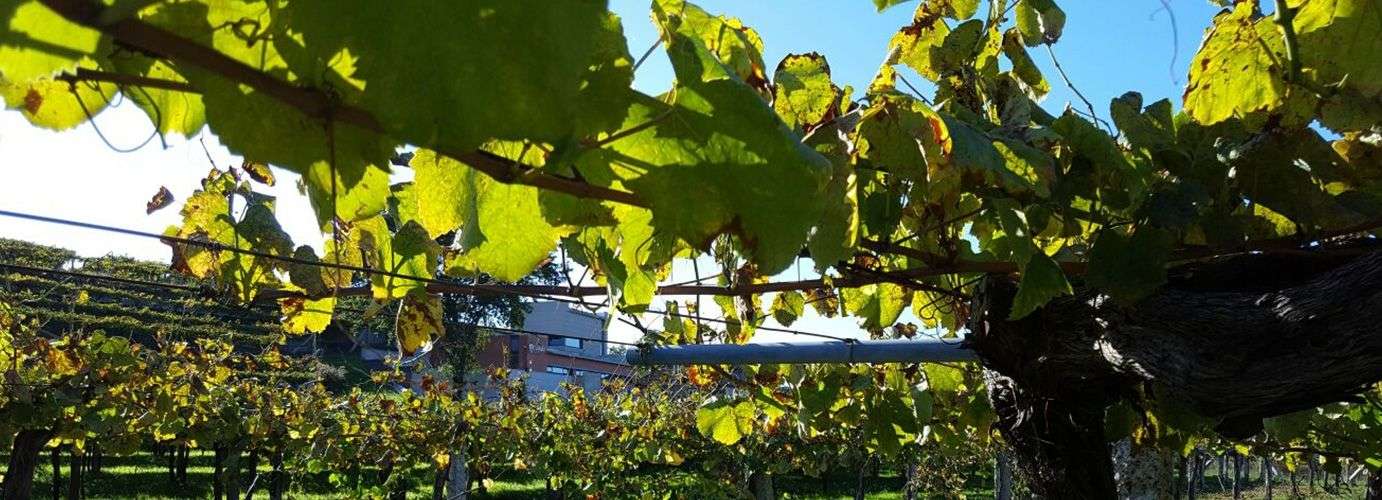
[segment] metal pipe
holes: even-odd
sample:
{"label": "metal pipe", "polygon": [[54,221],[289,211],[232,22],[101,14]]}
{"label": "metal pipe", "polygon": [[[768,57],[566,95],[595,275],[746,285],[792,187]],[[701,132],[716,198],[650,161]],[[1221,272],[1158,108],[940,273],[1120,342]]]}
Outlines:
{"label": "metal pipe", "polygon": [[852,342],[770,343],[744,344],[708,344],[641,348],[627,350],[626,359],[631,365],[756,364],[940,362],[975,361],[978,356],[959,341],[921,340],[865,340]]}

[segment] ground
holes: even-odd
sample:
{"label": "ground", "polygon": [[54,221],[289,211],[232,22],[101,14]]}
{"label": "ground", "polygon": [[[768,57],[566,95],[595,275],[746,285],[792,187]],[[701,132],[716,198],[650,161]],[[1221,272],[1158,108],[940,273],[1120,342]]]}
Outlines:
{"label": "ground", "polygon": [[[188,486],[176,486],[170,483],[165,465],[150,454],[142,453],[127,457],[106,457],[102,473],[86,475],[84,483],[86,497],[92,499],[146,499],[209,498],[211,494],[212,457],[209,453],[193,451],[188,469]],[[819,478],[779,477],[775,484],[783,499],[824,500],[853,499],[853,478],[834,478],[824,486]],[[473,499],[544,499],[544,484],[540,478],[513,476],[511,472],[489,483],[487,494],[472,495]],[[1274,487],[1274,499],[1360,499],[1364,497],[1364,486],[1361,480],[1334,492],[1327,491],[1318,484],[1312,492],[1303,473],[1299,478],[1300,497],[1292,497],[1290,484],[1285,478]],[[297,481],[288,498],[309,500],[347,498],[349,494],[336,491],[325,480],[319,481]],[[886,474],[866,482],[868,500],[893,500],[901,498],[902,480],[898,477]],[[1226,479],[1222,490],[1217,476],[1211,471],[1198,498],[1209,500],[1232,500],[1231,488]],[[51,470],[46,452],[35,477],[34,498],[51,498]],[[1266,491],[1255,473],[1242,498],[1253,500],[1265,498]],[[430,499],[431,484],[420,480],[419,485],[410,492],[409,498]],[[967,492],[969,498],[992,498],[992,493],[985,488]],[[261,489],[254,497],[267,499],[267,492]],[[67,463],[64,455],[63,478],[67,475]],[[0,471],[7,457],[0,455]],[[267,472],[267,464],[261,464],[261,472]],[[66,494],[64,481],[62,495]]]}
{"label": "ground", "polygon": [[[189,459],[187,486],[172,485],[165,463],[146,452],[127,457],[106,457],[102,472],[98,474],[87,474],[83,481],[86,499],[140,499],[209,498],[211,494],[212,455],[194,449]],[[830,481],[825,492],[819,478],[780,478],[775,482],[782,499],[829,500],[853,498],[853,478],[840,477]],[[489,483],[487,493],[472,495],[472,499],[545,499],[543,482],[540,478],[518,477],[506,474]],[[317,500],[348,498],[350,494],[337,491],[323,481],[297,481],[287,496],[292,499]],[[866,482],[867,500],[900,500],[901,478],[885,475]],[[52,498],[50,456],[45,452],[35,476],[34,498]],[[409,494],[409,498],[427,499],[431,494],[431,482],[420,482]],[[64,454],[62,469],[62,497],[66,496],[67,458]],[[971,491],[971,498],[991,498],[991,491]],[[267,498],[267,490],[259,489],[254,498]],[[8,458],[0,454],[0,472]],[[268,473],[267,464],[261,463],[260,472]]]}

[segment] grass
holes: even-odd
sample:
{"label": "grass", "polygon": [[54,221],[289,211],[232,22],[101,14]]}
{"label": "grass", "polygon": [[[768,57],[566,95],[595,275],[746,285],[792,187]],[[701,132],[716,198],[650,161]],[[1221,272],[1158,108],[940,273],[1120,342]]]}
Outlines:
{"label": "grass", "polygon": [[[144,452],[125,457],[105,456],[101,473],[86,472],[83,478],[83,488],[86,498],[119,500],[152,499],[211,498],[212,492],[213,459],[211,453],[194,450],[189,457],[186,485],[174,485],[169,476],[165,460]],[[543,497],[544,485],[539,479],[520,479],[513,481],[497,481],[490,484],[486,494],[470,496],[477,499],[513,500]],[[323,476],[314,478],[295,478],[286,498],[308,500],[353,498],[355,493],[338,491]],[[45,450],[35,474],[33,494],[35,498],[52,498],[52,472],[49,453]],[[408,494],[408,498],[431,498],[431,478],[423,478],[419,474]],[[68,474],[68,457],[64,454],[61,472],[61,494],[65,499]],[[261,460],[258,472],[262,474],[260,481],[266,480],[269,467],[266,461]],[[267,498],[267,485],[261,484],[254,498]],[[251,480],[248,474],[242,473],[242,482]]]}
{"label": "grass", "polygon": [[[86,497],[93,499],[150,499],[207,498],[211,497],[212,454],[194,450],[189,458],[187,485],[174,485],[168,476],[165,462],[146,452],[126,457],[105,456],[102,473],[86,473],[83,481]],[[776,489],[783,499],[822,500],[853,499],[855,480],[852,476],[842,475],[825,480],[811,477],[781,476],[775,478]],[[488,484],[486,494],[472,494],[473,499],[517,500],[545,498],[543,479],[506,474]],[[1293,498],[1288,477],[1279,477],[1274,488],[1274,499],[1360,499],[1365,497],[1363,478],[1352,485],[1345,485],[1338,490],[1327,490],[1318,483],[1312,491],[1304,474],[1297,476],[1301,495]],[[351,498],[355,496],[353,491],[339,491],[323,477],[295,478],[287,498],[309,500]],[[887,474],[865,480],[866,497],[871,500],[900,500],[903,480],[899,477]],[[1225,477],[1222,489],[1215,470],[1211,469],[1206,476],[1205,486],[1199,490],[1198,498],[1210,500],[1227,500],[1233,498],[1230,481]],[[51,498],[52,473],[49,454],[44,452],[35,475],[34,498]],[[422,499],[431,498],[431,478],[417,473],[408,497]],[[1243,498],[1253,500],[1265,498],[1266,490],[1255,470],[1244,491]],[[986,478],[976,477],[965,493],[971,498],[992,498]],[[67,458],[63,455],[61,494],[66,494]],[[269,471],[267,463],[261,461],[259,472],[266,475]],[[267,498],[267,491],[261,488],[254,498]],[[4,467],[5,457],[0,457],[0,468]],[[242,480],[249,481],[248,474],[242,474]]]}
{"label": "grass", "polygon": [[[210,498],[212,494],[213,457],[210,452],[194,450],[189,457],[186,485],[174,485],[167,473],[166,458],[158,458],[146,452],[124,457],[105,456],[101,473],[86,472],[83,478],[83,488],[86,498],[119,500],[154,499]],[[818,478],[785,476],[776,478],[775,486],[783,499],[824,500],[853,499],[854,478],[842,476],[825,482]],[[544,481],[540,478],[506,475],[487,483],[486,493],[472,494],[470,498],[481,500],[512,500],[545,498]],[[356,492],[339,490],[331,485],[323,475],[319,477],[295,478],[286,497],[293,499],[314,500],[354,498]],[[900,477],[885,475],[865,480],[866,497],[870,500],[893,500],[901,498],[902,481]],[[52,498],[52,472],[49,452],[45,450],[35,474],[33,498]],[[409,499],[431,499],[431,478],[418,473],[408,494]],[[60,496],[65,498],[69,468],[68,457],[65,453],[62,458]],[[260,481],[266,480],[269,469],[267,463],[261,460],[258,470],[262,475]],[[977,489],[969,494],[973,498],[992,497],[991,492]],[[254,498],[267,498],[267,490],[261,485]],[[0,471],[8,458],[0,456]],[[249,474],[241,473],[242,481],[249,482]]]}
{"label": "grass", "polygon": [[[1324,488],[1319,481],[1311,490],[1306,473],[1302,470],[1298,472],[1297,479],[1300,496],[1293,496],[1289,476],[1279,476],[1274,478],[1273,499],[1361,499],[1365,497],[1365,477],[1359,477],[1353,485],[1345,484],[1337,490]],[[1217,471],[1212,467],[1207,472],[1204,487],[1200,488],[1198,498],[1212,500],[1227,500],[1233,498],[1231,476],[1223,478],[1221,487]],[[1249,473],[1250,479],[1243,489],[1242,498],[1250,500],[1266,499],[1267,489],[1261,479],[1259,470],[1255,468]],[[1331,475],[1330,483],[1334,483]]]}

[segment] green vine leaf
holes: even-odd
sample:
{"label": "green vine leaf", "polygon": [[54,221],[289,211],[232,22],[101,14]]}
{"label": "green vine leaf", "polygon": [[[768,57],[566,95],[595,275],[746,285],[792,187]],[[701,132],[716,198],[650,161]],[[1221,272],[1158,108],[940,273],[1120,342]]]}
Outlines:
{"label": "green vine leaf", "polygon": [[753,425],[756,415],[755,406],[751,400],[744,400],[738,401],[722,398],[712,398],[696,411],[696,426],[700,433],[723,445],[733,445],[737,443],[753,431]]}
{"label": "green vine leaf", "polygon": [[1017,320],[1027,316],[1056,297],[1073,294],[1073,290],[1060,267],[1053,259],[1041,252],[1037,252],[1032,255],[1023,269],[1019,286],[1010,311],[1009,320]]}
{"label": "green vine leaf", "polygon": [[1164,230],[1145,226],[1138,228],[1130,237],[1115,229],[1108,229],[1100,232],[1092,247],[1086,281],[1090,286],[1106,291],[1115,301],[1130,305],[1152,293],[1166,281],[1166,265],[1172,241],[1169,233]]}
{"label": "green vine leaf", "polygon": [[824,57],[815,53],[789,55],[780,62],[774,76],[774,94],[773,107],[788,126],[803,127],[820,123],[834,108],[839,93],[830,80],[830,68]]}
{"label": "green vine leaf", "polygon": [[1059,40],[1064,28],[1066,17],[1063,11],[1057,6],[1053,0],[1019,0],[1016,6],[1016,25],[1021,34],[1023,39],[1028,46],[1034,46],[1042,44],[1052,44]]}
{"label": "green vine leaf", "polygon": [[0,9],[0,20],[5,21],[5,29],[0,30],[0,79],[16,84],[25,84],[42,79],[49,79],[60,72],[71,71],[80,66],[88,67],[96,65],[88,57],[94,55],[100,40],[100,35],[97,31],[71,23],[36,0],[6,2]]}

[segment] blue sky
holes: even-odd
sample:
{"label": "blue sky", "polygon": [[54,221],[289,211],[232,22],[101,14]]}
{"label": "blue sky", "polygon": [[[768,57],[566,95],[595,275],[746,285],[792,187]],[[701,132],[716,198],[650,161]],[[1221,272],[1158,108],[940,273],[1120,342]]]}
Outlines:
{"label": "blue sky", "polygon": [[[0,208],[158,232],[177,221],[180,202],[152,215],[144,214],[144,203],[163,185],[181,199],[191,193],[213,163],[222,168],[240,163],[210,135],[192,139],[170,138],[166,150],[156,141],[134,153],[117,153],[102,143],[89,124],[59,134],[30,127],[17,111],[0,112]],[[1059,1],[1069,17],[1063,37],[1053,49],[1075,85],[1093,102],[1097,113],[1106,117],[1109,100],[1129,90],[1141,91],[1147,103],[1166,97],[1178,106],[1188,62],[1217,9],[1204,0],[1164,0],[1175,12],[1178,29],[1175,38],[1161,0],[1079,1]],[[733,15],[762,34],[769,73],[786,54],[816,51],[827,57],[836,83],[864,87],[877,70],[893,32],[909,22],[915,1],[878,14],[869,0],[741,1],[698,1],[708,11]],[[167,261],[168,248],[156,241],[0,218],[0,236],[68,247],[90,257],[111,253]],[[307,200],[296,192],[294,174],[278,171],[279,184],[268,191],[279,198],[277,213],[286,230],[300,243],[317,244],[320,240]],[[123,148],[140,143],[151,130],[146,116],[127,102],[98,114],[96,123],[112,143]],[[612,0],[611,8],[623,18],[630,51],[636,58],[657,39],[644,0]],[[665,55],[656,52],[638,71],[635,87],[652,94],[668,89],[673,76]],[[1051,112],[1060,112],[1068,101],[1079,103],[1059,78],[1043,48],[1034,48],[1032,54],[1054,89],[1041,104]],[[812,318],[797,323],[793,328],[842,335],[858,335],[853,320]],[[672,280],[687,279],[689,265],[678,265]],[[929,92],[923,78],[908,73],[908,80]],[[788,336],[767,334],[760,340],[788,340]],[[618,336],[626,338],[634,333],[620,330]]]}

